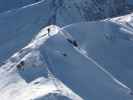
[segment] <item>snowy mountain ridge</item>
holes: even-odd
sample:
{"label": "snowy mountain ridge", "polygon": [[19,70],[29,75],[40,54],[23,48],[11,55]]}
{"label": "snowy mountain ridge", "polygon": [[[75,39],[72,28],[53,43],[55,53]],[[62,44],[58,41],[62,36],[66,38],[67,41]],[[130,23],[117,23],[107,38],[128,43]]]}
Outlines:
{"label": "snowy mountain ridge", "polygon": [[[108,73],[104,72],[104,70],[99,70],[99,65],[95,64],[92,60],[88,59],[83,55],[87,53],[81,49],[76,49],[77,47],[70,40],[74,41],[74,38],[69,34],[65,31],[58,27],[53,25],[51,25],[41,30],[39,34],[33,39],[31,43],[8,59],[5,65],[1,66],[0,73],[1,78],[1,82],[4,85],[0,84],[2,97],[3,100],[7,100],[13,95],[14,95],[13,100],[19,100],[23,99],[28,100],[32,99],[35,100],[54,100],[58,99],[57,100],[61,97],[62,99],[60,100],[87,100],[92,98],[96,100],[100,98],[102,99],[103,97],[99,95],[101,95],[106,93],[108,94],[104,96],[105,100],[108,98],[108,100],[112,100],[113,98],[117,98],[117,100],[132,100],[132,96],[130,95],[131,89],[126,86],[120,82],[116,79],[112,79]],[[90,87],[90,89],[85,90],[88,92],[84,92],[83,92],[81,88],[77,90],[78,85],[70,85],[67,81],[72,81],[72,84],[76,84],[75,83],[71,78],[66,76],[69,70],[66,69],[67,73],[60,73],[60,71],[56,65],[61,66],[64,68],[62,69],[67,68],[64,64],[62,66],[61,62],[66,63],[64,61],[58,62],[58,59],[62,58],[63,59],[67,59],[68,54],[66,53],[65,48],[68,49],[69,47],[69,53],[73,52],[71,57],[79,56],[79,60],[83,59],[83,62],[79,63],[78,63],[80,70],[80,72],[82,72],[81,68],[84,70],[81,66],[83,63],[83,66],[86,65],[85,70],[91,72],[91,69],[92,70],[94,74],[90,75],[92,77],[94,77],[95,73],[100,74],[98,76],[98,81],[97,79],[98,84],[97,86],[97,83],[92,83],[98,88],[100,84],[102,86],[100,87],[107,89],[106,92],[101,93],[97,95],[95,91],[93,95],[89,92],[92,92]],[[95,79],[88,78],[88,80],[86,84],[90,84],[91,87],[92,87],[90,81],[94,82]],[[75,77],[74,73],[79,75],[80,74],[74,71],[71,72],[67,75],[74,75],[74,78]],[[76,65],[75,67],[79,68],[78,67],[76,63],[69,62],[69,60],[66,62],[69,64]],[[103,85],[103,80],[106,84],[106,82],[111,85],[109,86]],[[54,95],[47,98],[46,95],[50,93]],[[88,74],[87,76],[83,74],[83,77],[89,77],[89,76]],[[84,84],[80,81],[78,81],[80,85]],[[6,79],[4,78],[8,76],[11,76]],[[56,58],[55,63],[53,58]],[[114,95],[109,96],[110,93]],[[20,93],[18,98],[17,94]],[[89,69],[89,71],[87,67],[91,67]],[[78,75],[78,78],[82,79]],[[85,24],[84,22],[80,25]],[[119,99],[121,97],[124,99]],[[37,99],[37,98],[41,98],[42,99]],[[73,68],[71,65],[70,68],[72,67],[73,70]],[[62,77],[63,75],[63,79],[62,81]],[[112,86],[114,87],[116,88],[112,88]],[[25,91],[24,95],[23,91]],[[57,95],[53,94],[58,94],[58,97]],[[70,39],[69,41],[67,40]],[[52,43],[54,42],[55,44]],[[82,51],[77,51],[80,50]],[[75,56],[72,55],[74,54]],[[22,88],[25,87],[27,88]],[[64,98],[66,97],[67,99]]]}
{"label": "snowy mountain ridge", "polygon": [[[110,17],[121,15],[129,13],[127,8],[126,10],[127,4],[125,0],[102,0],[104,1],[98,0],[42,0],[42,1],[22,7],[22,8],[11,10],[0,14],[0,31],[1,35],[0,42],[0,61],[1,65],[0,70],[0,99],[5,100],[74,100],[133,100],[133,83],[132,78],[133,74],[132,61],[133,57],[132,53],[133,49],[132,43],[133,37],[132,31],[133,33],[133,14],[126,15],[121,17],[109,18]],[[86,21],[103,19],[107,17],[108,19],[102,21],[86,22]]]}
{"label": "snowy mountain ridge", "polygon": [[[19,76],[18,71],[17,71],[20,66],[20,65],[23,60],[25,64],[23,65],[26,67],[32,66],[37,67],[41,66],[44,67],[43,71],[48,71],[47,68],[48,67],[46,63],[40,61],[40,55],[39,51],[35,50],[40,46],[50,37],[58,33],[59,27],[57,27],[52,25],[48,27],[47,27],[41,31],[33,41],[29,45],[24,48],[19,52],[14,54],[10,59],[8,59],[6,64],[2,66],[1,65],[0,74],[2,75],[0,83],[2,83],[6,86],[0,85],[1,89],[1,99],[4,100],[8,100],[9,98],[12,100],[31,100],[39,98],[42,96],[47,100],[54,100],[56,99],[56,95],[55,96],[51,96],[47,99],[45,98],[48,98],[44,96],[48,95],[50,93],[52,94],[58,94],[57,98],[61,96],[65,96],[72,100],[83,100],[83,99],[74,93],[61,82],[53,77],[50,72],[47,73],[51,75],[48,78],[40,77],[36,79],[29,84]],[[50,28],[50,33],[48,36],[47,29],[48,28]],[[8,77],[6,81],[5,82],[5,78],[7,75],[11,75],[12,76]],[[18,97],[17,94],[17,93],[20,93]],[[13,79],[16,78],[16,81]],[[23,69],[22,67],[22,69],[20,68],[22,71]],[[22,92],[25,91],[25,93]],[[15,84],[16,86],[13,85]],[[33,77],[32,75],[31,77]]]}
{"label": "snowy mountain ridge", "polygon": [[[0,59],[0,63],[4,61],[10,57],[13,53],[27,45],[30,41],[43,27],[53,24],[61,27],[67,25],[79,22],[98,20],[110,17],[122,15],[118,13],[121,12],[123,16],[125,10],[119,11],[120,7],[121,9],[125,9],[126,5],[125,0],[120,0],[121,2],[114,0],[109,1],[111,2],[107,2],[108,0],[101,1],[97,0],[71,0],[42,0],[42,1],[32,4],[23,7],[18,9],[8,11],[0,14],[0,33],[4,37],[0,39],[0,46],[1,44],[0,54],[1,58]],[[17,35],[17,42],[16,44],[16,39],[13,38]],[[126,13],[131,13],[128,11],[126,11]],[[120,3],[115,3],[118,2]],[[104,10],[106,9],[107,11]]]}
{"label": "snowy mountain ridge", "polygon": [[[39,1],[32,4],[27,5],[16,9],[9,10],[3,13],[0,14],[2,15],[6,15],[4,14],[10,13],[19,12],[19,11],[27,9],[32,7],[35,8],[39,6],[40,6],[41,9],[43,4],[45,7],[46,3],[48,7],[51,7],[52,11],[51,19],[50,20],[58,23],[55,24],[62,24],[58,22],[58,17],[62,16],[66,17],[71,16],[72,18],[76,18],[76,20],[88,21],[93,20],[105,19],[105,18],[117,16],[125,14],[131,13],[127,8],[128,4],[126,0],[118,1],[120,0],[114,1],[116,0],[109,0],[111,1],[106,0],[102,1],[96,0],[88,0],[90,1],[84,0],[72,0],[74,1],[68,0],[70,1],[66,0],[39,0]],[[72,14],[70,11],[70,9],[73,12]],[[66,14],[63,12],[66,11]],[[92,9],[91,7],[93,7],[93,11]],[[45,11],[44,13],[47,15]],[[53,24],[55,23],[51,23],[49,24]],[[48,9],[47,6],[46,9]],[[125,10],[120,10],[123,9]],[[78,15],[80,16],[75,16]],[[99,16],[94,16],[97,15]],[[91,17],[93,16],[94,18]],[[118,2],[120,3],[117,3]],[[56,12],[53,12],[54,11]],[[52,19],[53,18],[55,19]]]}

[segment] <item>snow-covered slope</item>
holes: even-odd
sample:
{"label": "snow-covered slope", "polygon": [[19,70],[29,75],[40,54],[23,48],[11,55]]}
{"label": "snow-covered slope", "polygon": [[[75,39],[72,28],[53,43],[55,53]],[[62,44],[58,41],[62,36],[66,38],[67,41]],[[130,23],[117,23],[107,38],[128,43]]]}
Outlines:
{"label": "snow-covered slope", "polygon": [[[69,26],[69,25],[64,28],[64,30],[66,30],[73,35],[83,48],[87,51],[88,55],[94,59],[97,62],[104,68],[108,70],[110,72],[118,79],[129,87],[133,89],[133,79],[132,81],[133,69],[132,67],[133,63],[132,61],[133,57],[132,53],[133,47],[132,45],[133,41],[133,36],[132,31],[133,33],[132,26],[132,21],[131,19],[128,23],[126,20],[128,20],[131,18],[131,14],[130,16],[128,15],[129,16],[125,16],[118,18],[120,20],[113,19],[110,21],[100,22],[84,23],[74,24]],[[125,17],[125,21],[124,19]]]}
{"label": "snow-covered slope", "polygon": [[[10,100],[61,100],[76,100],[92,100],[90,99],[97,100],[132,100],[133,98],[131,89],[126,86],[116,79],[112,75],[96,62],[92,59],[91,59],[88,51],[81,46],[83,46],[81,40],[77,40],[80,36],[82,40],[82,34],[84,37],[84,34],[76,33],[74,36],[74,29],[73,24],[71,27],[73,30],[69,31],[73,34],[69,34],[68,27],[63,30],[56,26],[53,25],[41,30],[39,34],[25,47],[16,53],[7,60],[4,65],[1,66],[0,71],[0,78],[1,76],[0,85],[0,96],[2,100],[8,100],[10,97]],[[82,27],[88,27],[89,23],[85,23],[84,22],[84,26],[80,27],[83,33]],[[79,42],[74,44],[75,39]],[[103,22],[98,22],[102,26]],[[87,34],[86,35],[88,38]],[[88,43],[90,42],[85,42]]]}
{"label": "snow-covered slope", "polygon": [[[51,32],[48,36],[47,32],[47,28],[42,30],[38,36],[28,45],[20,51],[16,53],[5,62],[7,63],[0,67],[0,79],[1,77],[0,84],[0,99],[5,100],[50,100],[83,100],[82,98],[77,95],[70,89],[59,80],[55,78],[52,75],[49,71],[48,69],[49,63],[48,65],[45,61],[45,59],[42,59],[43,55],[41,55],[40,50],[40,46],[44,45],[44,44],[50,36],[55,35],[59,29],[58,27],[54,26],[49,26],[50,30],[51,28]],[[21,63],[24,62],[23,64]]]}
{"label": "snow-covered slope", "polygon": [[[132,74],[133,76],[132,62],[133,54],[132,56],[133,45],[132,47],[133,33],[132,14],[103,21],[91,22],[82,22],[81,21],[95,20],[100,19],[107,17],[117,16],[123,14],[128,13],[128,9],[124,9],[127,7],[127,2],[124,0],[66,0],[43,0],[34,4],[27,5],[21,8],[7,11],[7,12],[0,14],[0,66],[0,99],[5,100],[74,100],[133,100],[133,93],[132,91],[133,87]],[[44,27],[50,24],[55,24],[61,26],[65,26],[61,28],[57,26],[53,25],[49,26],[45,28]],[[74,24],[75,22],[81,22]]]}
{"label": "snow-covered slope", "polygon": [[106,19],[106,21],[110,21],[116,23],[120,25],[125,26],[125,28],[131,29],[133,25],[133,13],[129,14],[128,14],[124,16],[121,16],[109,19]]}
{"label": "snow-covered slope", "polygon": [[27,5],[41,1],[39,0],[0,0],[0,13],[3,12],[10,10],[19,8],[24,6]]}
{"label": "snow-covered slope", "polygon": [[[121,12],[121,14],[128,13],[128,12],[125,8],[127,4],[125,0],[117,0],[121,2],[117,3],[116,4],[116,0],[111,0],[109,1],[111,2],[107,2],[108,0],[60,0],[41,0],[43,1],[37,3],[28,5],[20,8],[18,9],[11,10],[0,14],[0,36],[1,34],[0,43],[0,47],[1,45],[0,52],[0,57],[1,55],[0,62],[1,62],[8,58],[9,57],[18,50],[26,45],[32,38],[34,36],[38,33],[40,29],[41,29],[45,26],[52,24],[55,24],[61,26],[67,25],[73,23],[82,21],[95,20],[107,17],[116,16],[120,15]],[[122,11],[119,10],[122,9]]]}

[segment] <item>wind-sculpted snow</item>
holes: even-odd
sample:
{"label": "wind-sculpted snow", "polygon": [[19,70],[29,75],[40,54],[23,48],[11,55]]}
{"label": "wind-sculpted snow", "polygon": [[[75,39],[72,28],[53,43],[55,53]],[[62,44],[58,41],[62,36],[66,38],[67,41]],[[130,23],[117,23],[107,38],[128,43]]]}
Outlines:
{"label": "wind-sculpted snow", "polygon": [[[126,6],[127,8],[126,1],[124,0],[117,0],[121,2],[117,3],[116,4],[116,0],[69,0],[40,0],[42,1],[36,3],[24,6],[20,8],[8,11],[0,14],[0,36],[1,34],[0,42],[0,46],[1,46],[0,50],[0,54],[1,58],[0,59],[0,63],[4,61],[8,58],[14,53],[18,51],[20,49],[28,44],[29,42],[39,31],[41,29],[45,26],[52,24],[56,24],[57,25],[62,26],[70,24],[77,22],[93,20],[98,20],[107,17],[117,16],[122,14],[129,13],[125,8]],[[19,1],[17,0],[17,2],[21,2]],[[122,9],[121,11],[118,9]],[[109,2],[106,1],[111,1]]]}
{"label": "wind-sculpted snow", "polygon": [[[1,77],[0,84],[0,99],[5,100],[50,100],[83,100],[81,97],[76,94],[64,84],[59,80],[55,78],[49,70],[48,67],[49,66],[42,54],[40,54],[40,46],[43,46],[47,40],[48,39],[53,36],[58,32],[59,28],[59,27],[54,26],[50,26],[40,31],[40,32],[31,43],[18,52],[16,53],[7,60],[4,65],[1,66],[0,71],[0,79]],[[50,32],[48,35],[47,31],[47,28],[50,28]]]}
{"label": "wind-sculpted snow", "polygon": [[[41,30],[37,36],[25,47],[18,52],[11,56],[0,69],[0,97],[4,100],[8,100],[10,97],[10,100],[57,100],[87,100],[92,100],[90,99],[97,100],[132,100],[133,98],[131,89],[118,80],[106,70],[105,70],[100,62],[94,59],[92,59],[88,49],[85,48],[89,43],[84,36],[89,40],[90,36],[88,36],[93,29],[92,27],[99,25],[99,31],[102,30],[101,26],[107,25],[111,28],[116,27],[114,30],[120,29],[110,22],[99,22],[97,23],[82,23],[69,26],[62,29],[58,27],[53,25],[45,28]],[[112,40],[107,39],[111,39],[108,34],[103,36],[112,44]],[[111,34],[112,38],[118,37],[118,35]],[[81,28],[82,36],[78,29]],[[111,31],[105,30],[106,33]],[[93,33],[95,37],[96,36],[94,31]],[[84,26],[84,32],[82,29]],[[101,40],[100,39],[99,44]],[[99,35],[100,37],[100,32]],[[123,34],[125,33],[120,33]],[[119,36],[122,37],[124,36]]]}
{"label": "wind-sculpted snow", "polygon": [[34,3],[41,1],[39,0],[12,0],[14,1],[8,0],[0,0],[0,13],[3,12],[1,13],[6,12],[10,10],[17,9],[24,6],[33,4]]}
{"label": "wind-sculpted snow", "polygon": [[[63,30],[65,30],[71,34],[79,43],[84,50],[86,50],[87,53],[89,57],[91,57],[97,62],[104,68],[113,74],[116,78],[129,87],[133,89],[133,82],[132,77],[133,73],[133,69],[132,67],[133,63],[132,61],[133,57],[132,53],[133,49],[133,44],[132,46],[133,40],[133,36],[132,32],[133,32],[131,27],[125,26],[126,24],[120,24],[119,21],[114,22],[110,22],[106,21],[104,22],[98,22],[74,24],[69,26],[64,27]],[[132,25],[131,21],[128,25]]]}
{"label": "wind-sculpted snow", "polygon": [[[39,2],[28,5],[23,6],[18,0],[17,2],[21,8],[10,10],[6,12],[0,14],[0,100],[133,100],[133,82],[132,78],[133,74],[133,61],[132,63],[133,55],[132,53],[133,49],[133,18],[131,14],[102,21],[93,22],[82,22],[82,21],[98,20],[109,17],[112,17],[125,14],[131,12],[128,10],[132,10],[127,3],[126,0],[42,0]],[[44,27],[51,24],[55,24],[45,28]],[[61,28],[57,26],[64,26]],[[82,23],[76,23],[81,21]]]}
{"label": "wind-sculpted snow", "polygon": [[[132,96],[130,99],[130,89],[129,89],[119,81],[113,81],[117,79],[112,79],[112,78],[109,74],[102,70],[101,66],[91,60],[86,58],[83,54],[80,53],[75,50],[76,47],[73,47],[73,45],[66,41],[68,40],[63,39],[64,36],[61,35],[61,36],[58,35],[52,38],[51,38],[47,41],[47,45],[49,45],[49,47],[45,46],[41,52],[43,52],[44,56],[49,56],[49,68],[53,74],[74,91],[86,100],[90,99],[99,100],[99,99],[106,100],[111,100],[115,98],[115,99],[119,100],[132,99]],[[80,27],[82,26],[85,27],[90,28],[86,26],[88,25],[86,24],[81,24],[81,26],[79,27],[75,27],[78,29],[82,28]],[[81,37],[81,34],[77,32],[77,36]],[[67,29],[68,34],[70,31],[70,33],[74,31],[75,30],[68,31]],[[74,29],[74,27],[70,27],[70,29]],[[75,38],[76,40],[80,42],[79,40]],[[102,22],[101,24],[99,23],[102,27]],[[58,34],[62,34],[62,32]],[[64,54],[66,54],[66,56],[63,55]],[[102,93],[100,92],[102,89]],[[81,50],[80,47],[79,50]],[[62,55],[58,55],[61,54],[62,54]]]}

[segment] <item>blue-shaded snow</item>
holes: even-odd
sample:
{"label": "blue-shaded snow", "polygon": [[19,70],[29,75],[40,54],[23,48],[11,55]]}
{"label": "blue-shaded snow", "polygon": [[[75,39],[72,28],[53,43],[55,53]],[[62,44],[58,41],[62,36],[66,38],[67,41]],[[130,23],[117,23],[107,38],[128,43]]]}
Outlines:
{"label": "blue-shaded snow", "polygon": [[[120,11],[116,8],[118,7],[120,9],[121,7],[124,8],[125,2],[125,1],[120,2],[117,7],[117,3],[115,3],[116,5],[113,4],[113,2],[111,2],[110,7],[107,5],[106,4],[106,1],[100,1],[105,4],[105,8],[104,8],[103,4],[97,2],[99,2],[98,0],[95,2],[94,2],[86,0],[82,1],[78,0],[80,1],[75,0],[73,1],[63,0],[65,1],[60,0],[54,1],[56,0],[44,0],[43,2],[32,4],[29,6],[25,6],[18,9],[13,10],[3,13],[0,14],[0,36],[3,38],[0,38],[0,47],[1,45],[0,52],[0,62],[2,62],[12,55],[12,54],[16,52],[21,48],[25,46],[36,34],[41,29],[46,26],[51,24],[55,24],[61,26],[67,25],[70,24],[77,22],[92,20],[95,20],[111,16],[114,14],[115,15],[119,15],[119,12],[124,13],[123,9],[122,11]],[[22,5],[28,2],[29,3],[31,3],[32,0],[28,0],[28,1],[21,0],[21,1],[16,0],[14,1],[10,1],[12,6],[12,4],[17,5]],[[107,13],[106,11],[102,11],[103,8],[104,10],[106,7],[107,9]],[[110,10],[113,6],[114,11]],[[2,1],[0,2],[6,2],[7,0]],[[22,4],[18,3],[20,2],[24,2]],[[90,5],[89,7],[87,6]],[[80,10],[80,14],[79,12]]]}
{"label": "blue-shaded snow", "polygon": [[[86,58],[85,56],[80,53],[76,51],[72,44],[70,44],[59,32],[59,34],[55,36],[50,38],[45,44],[46,45],[42,45],[40,49],[39,49],[41,53],[44,57],[48,65],[49,70],[53,73],[53,75],[60,80],[70,88],[76,93],[84,99],[87,100],[91,99],[96,100],[114,100],[112,99],[121,100],[132,100],[132,96],[130,94],[130,89],[123,87],[122,83],[119,83],[119,81],[113,81],[116,79],[114,79],[107,73],[106,73],[102,70],[102,66],[99,65]],[[93,28],[93,30],[95,26],[95,29],[98,24],[100,30],[103,25],[109,25],[110,28],[114,28],[114,30],[120,29],[116,26],[118,25],[114,25],[111,23],[107,23],[99,22],[97,23],[87,23],[77,24],[77,26],[80,25],[82,25],[76,29],[73,28],[75,27],[70,27],[72,26],[65,28],[67,31],[68,32],[70,32],[74,38],[78,41],[81,46],[82,47],[80,39],[85,40],[81,35],[85,34],[84,32],[87,32],[86,37],[87,40],[87,34],[88,34],[92,31],[86,31]],[[83,34],[80,33],[80,31],[78,33],[78,28],[79,29],[83,27],[87,30],[82,31],[84,30],[81,29],[81,31]],[[99,36],[105,38],[104,36],[100,35],[99,31],[95,31],[99,33]],[[117,39],[117,35],[112,34],[112,36],[116,37]],[[73,29],[75,30],[68,31],[69,29]],[[68,56],[64,56],[63,54],[64,53]],[[76,33],[73,31],[76,30]],[[91,57],[89,54],[88,57]],[[108,32],[112,32],[110,31],[108,30]],[[88,43],[87,41],[84,43]],[[94,31],[92,34],[95,33]],[[91,25],[91,27],[88,26]],[[78,38],[79,36],[79,40]]]}
{"label": "blue-shaded snow", "polygon": [[24,6],[30,4],[40,1],[41,0],[0,0],[0,13],[3,12],[10,10],[19,8]]}
{"label": "blue-shaded snow", "polygon": [[23,69],[18,70],[18,72],[23,79],[27,82],[30,82],[40,77],[47,77],[48,76],[48,72],[44,66],[37,67],[31,66],[33,67],[26,67]]}
{"label": "blue-shaded snow", "polygon": [[88,55],[89,56],[91,57],[102,66],[110,72],[119,80],[125,84],[129,87],[133,89],[133,82],[132,78],[133,74],[133,70],[132,65],[133,67],[133,60],[132,62],[133,56],[132,52],[133,50],[133,43],[132,39],[133,35],[131,33],[132,31],[127,28],[124,27],[110,22],[96,22],[92,23],[85,23],[75,24],[62,28],[68,32],[78,41],[82,48],[83,48],[87,51]]}

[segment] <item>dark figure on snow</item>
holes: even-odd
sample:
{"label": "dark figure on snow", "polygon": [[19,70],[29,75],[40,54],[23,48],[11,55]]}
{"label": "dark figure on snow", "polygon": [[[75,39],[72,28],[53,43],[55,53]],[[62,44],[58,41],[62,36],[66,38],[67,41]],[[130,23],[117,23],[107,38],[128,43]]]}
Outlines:
{"label": "dark figure on snow", "polygon": [[24,61],[21,61],[17,66],[18,70],[19,69],[23,68],[21,67],[24,66]]}
{"label": "dark figure on snow", "polygon": [[50,28],[46,29],[48,30],[48,33],[50,33]]}
{"label": "dark figure on snow", "polygon": [[48,34],[47,32],[48,36],[50,36],[49,32],[50,34],[50,28],[48,28],[47,30]]}
{"label": "dark figure on snow", "polygon": [[68,55],[65,53],[63,53],[63,56],[66,57]]}
{"label": "dark figure on snow", "polygon": [[78,45],[76,41],[77,40],[73,40],[67,39],[68,42],[72,44],[76,47],[78,47]]}

